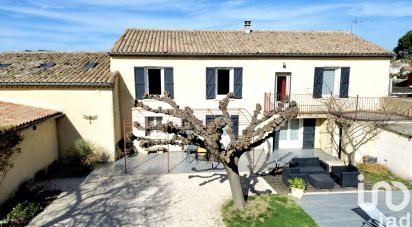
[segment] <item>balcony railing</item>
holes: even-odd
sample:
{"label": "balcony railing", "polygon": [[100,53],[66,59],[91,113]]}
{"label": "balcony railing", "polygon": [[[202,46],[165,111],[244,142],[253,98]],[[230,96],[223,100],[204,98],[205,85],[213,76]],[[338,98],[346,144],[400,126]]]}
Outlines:
{"label": "balcony railing", "polygon": [[332,97],[315,98],[310,94],[291,94],[290,96],[282,97],[276,94],[266,93],[264,95],[264,111],[270,111],[276,108],[283,108],[289,99],[297,102],[299,109],[299,114],[325,114],[333,112],[338,113],[343,113],[351,117],[357,117],[361,118],[368,117],[372,117],[376,118],[381,117],[386,117],[390,116],[391,119],[399,119],[412,118],[412,99],[405,99],[394,97],[358,97],[360,96],[344,98]]}

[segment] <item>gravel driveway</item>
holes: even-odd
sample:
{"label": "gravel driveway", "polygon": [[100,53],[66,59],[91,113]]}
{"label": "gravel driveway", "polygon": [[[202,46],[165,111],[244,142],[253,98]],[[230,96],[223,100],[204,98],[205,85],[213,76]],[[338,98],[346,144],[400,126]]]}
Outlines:
{"label": "gravel driveway", "polygon": [[[220,206],[231,197],[230,187],[225,173],[215,172],[164,174],[149,175],[137,174],[118,174],[108,175],[106,171],[103,176],[101,171],[91,173],[86,179],[59,179],[47,183],[50,187],[59,188],[64,191],[59,197],[30,223],[31,226],[153,226],[223,226],[220,213]],[[254,177],[249,181],[244,181],[245,186],[250,186],[252,192],[267,192],[272,189],[263,179]]]}

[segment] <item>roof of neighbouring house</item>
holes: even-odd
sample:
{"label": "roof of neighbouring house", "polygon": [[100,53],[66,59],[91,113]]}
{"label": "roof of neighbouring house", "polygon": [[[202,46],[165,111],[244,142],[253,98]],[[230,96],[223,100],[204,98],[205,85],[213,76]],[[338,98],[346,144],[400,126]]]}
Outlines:
{"label": "roof of neighbouring house", "polygon": [[347,31],[253,31],[249,33],[242,31],[208,30],[164,30],[142,29],[127,29],[115,43],[110,52],[111,55],[170,56],[339,56],[350,57],[359,56],[390,57],[391,53],[379,46],[358,37]]}
{"label": "roof of neighbouring house", "polygon": [[0,128],[15,127],[21,127],[32,123],[41,121],[49,118],[50,117],[56,116],[62,113],[59,111],[41,108],[13,103],[0,101]]}
{"label": "roof of neighbouring house", "polygon": [[110,56],[106,53],[66,52],[11,52],[9,53],[0,53],[0,86],[56,86],[107,87],[113,86],[116,74],[110,71]]}

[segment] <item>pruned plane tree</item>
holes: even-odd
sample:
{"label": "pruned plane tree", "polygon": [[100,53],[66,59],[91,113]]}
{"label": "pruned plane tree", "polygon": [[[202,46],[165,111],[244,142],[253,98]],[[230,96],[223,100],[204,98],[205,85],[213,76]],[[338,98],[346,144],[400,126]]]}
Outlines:
{"label": "pruned plane tree", "polygon": [[[189,107],[180,108],[166,91],[163,96],[155,95],[145,95],[142,100],[135,100],[135,106],[149,112],[167,115],[181,119],[184,124],[179,125],[172,122],[162,123],[146,128],[135,122],[134,126],[139,129],[159,130],[172,135],[171,139],[152,139],[145,137],[136,137],[141,146],[146,148],[157,145],[182,145],[191,144],[200,146],[206,149],[223,164],[227,173],[232,193],[234,204],[237,208],[242,209],[247,205],[243,195],[238,167],[239,159],[243,154],[262,144],[276,132],[288,120],[296,117],[298,113],[298,109],[296,102],[292,101],[287,109],[279,109],[261,113],[261,105],[257,104],[252,116],[250,123],[236,139],[232,125],[231,117],[227,109],[231,98],[233,97],[233,93],[229,93],[224,99],[219,102],[219,109],[223,114],[207,124],[195,116],[193,109]],[[143,102],[146,99],[152,99],[169,104],[171,108],[153,108]],[[230,141],[226,146],[222,146],[221,139],[225,129]]]}

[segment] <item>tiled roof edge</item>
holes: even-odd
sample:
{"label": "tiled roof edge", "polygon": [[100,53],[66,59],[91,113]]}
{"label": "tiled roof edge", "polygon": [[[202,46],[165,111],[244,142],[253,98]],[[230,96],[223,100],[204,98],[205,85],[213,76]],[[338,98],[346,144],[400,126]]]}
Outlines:
{"label": "tiled roof edge", "polygon": [[381,57],[390,58],[394,55],[391,53],[365,53],[351,54],[329,53],[331,54],[325,53],[320,54],[300,53],[156,53],[134,52],[109,52],[109,56],[160,56],[177,57],[175,56],[182,57]]}
{"label": "tiled roof edge", "polygon": [[99,83],[86,83],[82,82],[72,83],[58,83],[60,82],[52,83],[47,83],[27,82],[10,82],[12,83],[6,82],[0,82],[0,87],[112,87],[114,86],[114,82]]}

